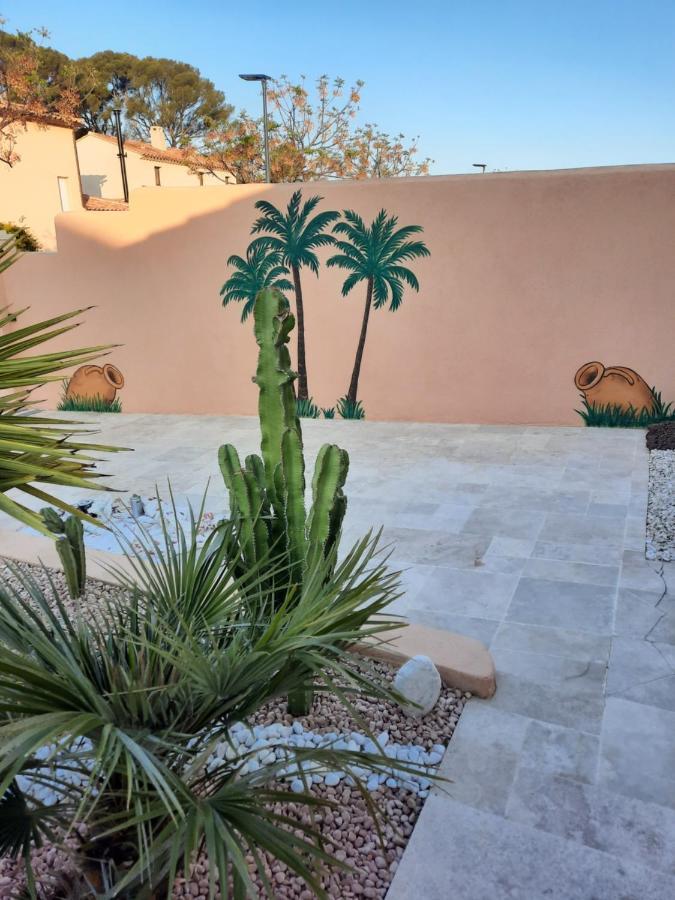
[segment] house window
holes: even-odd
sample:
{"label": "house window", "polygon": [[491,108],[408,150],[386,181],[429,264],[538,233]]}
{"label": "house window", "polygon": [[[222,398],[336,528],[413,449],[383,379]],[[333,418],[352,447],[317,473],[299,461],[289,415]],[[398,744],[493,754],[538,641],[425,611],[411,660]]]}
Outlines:
{"label": "house window", "polygon": [[68,177],[57,177],[58,188],[59,192],[61,210],[64,212],[71,211],[72,207],[71,205],[68,184]]}
{"label": "house window", "polygon": [[204,173],[202,172],[197,172],[197,174],[199,181],[199,185],[202,186],[204,185]]}
{"label": "house window", "polygon": [[160,171],[161,167],[160,166],[156,166],[154,167],[155,179],[155,185],[157,186],[161,186],[161,182]]}

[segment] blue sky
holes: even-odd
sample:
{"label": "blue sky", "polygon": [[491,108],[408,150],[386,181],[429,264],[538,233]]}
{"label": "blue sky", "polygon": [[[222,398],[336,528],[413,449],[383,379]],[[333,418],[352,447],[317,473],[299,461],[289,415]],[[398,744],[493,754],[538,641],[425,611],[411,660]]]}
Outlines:
{"label": "blue sky", "polygon": [[236,77],[241,71],[264,71],[272,75],[341,75],[348,82],[364,79],[361,120],[376,122],[383,130],[420,136],[420,151],[434,158],[433,173],[470,172],[472,162],[486,162],[490,168],[519,169],[662,162],[675,161],[675,1],[663,0],[488,0],[482,2],[370,0],[260,2],[121,0],[103,4],[98,0],[0,0],[0,11],[11,28],[48,27],[52,45],[75,57],[106,49],[177,58],[192,63],[224,90],[230,102],[258,114],[259,93]]}

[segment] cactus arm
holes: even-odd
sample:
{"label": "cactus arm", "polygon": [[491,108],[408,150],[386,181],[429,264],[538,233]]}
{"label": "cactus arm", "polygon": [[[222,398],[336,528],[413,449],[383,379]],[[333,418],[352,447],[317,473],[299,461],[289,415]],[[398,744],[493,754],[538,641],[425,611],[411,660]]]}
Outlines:
{"label": "cactus arm", "polygon": [[264,495],[261,490],[256,476],[249,470],[242,469],[237,451],[232,445],[223,445],[219,451],[219,463],[230,497],[230,517],[236,524],[241,554],[247,566],[254,566],[269,550],[269,542],[266,522],[263,517]]}
{"label": "cactus arm", "polygon": [[74,599],[80,596],[78,577],[78,568],[70,541],[63,533],[56,537],[55,543],[57,552],[62,565],[70,597]]}
{"label": "cactus arm", "polygon": [[84,530],[83,525],[80,519],[74,516],[69,516],[65,523],[65,535],[68,540],[70,546],[75,568],[74,577],[77,589],[77,597],[81,596],[84,592],[86,581],[86,556],[84,542]]}
{"label": "cactus arm", "polygon": [[288,428],[283,434],[281,450],[282,458],[281,470],[283,475],[286,528],[290,566],[293,579],[296,583],[301,583],[307,552],[305,529],[306,517],[304,494],[305,490],[304,463],[301,439],[294,429]]}
{"label": "cactus arm", "polygon": [[349,458],[347,452],[334,445],[323,445],[317,457],[312,485],[313,495],[313,503],[308,522],[309,558],[308,562],[312,564],[328,554],[339,535],[346,508],[346,499],[342,490],[348,474]]}

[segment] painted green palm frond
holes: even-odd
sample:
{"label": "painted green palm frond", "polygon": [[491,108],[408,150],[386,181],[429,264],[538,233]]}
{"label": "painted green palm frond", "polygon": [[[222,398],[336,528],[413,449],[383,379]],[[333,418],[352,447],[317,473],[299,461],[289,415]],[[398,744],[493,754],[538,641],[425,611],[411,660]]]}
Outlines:
{"label": "painted green palm frond", "polygon": [[365,280],[366,280],[367,276],[359,272],[355,272],[346,278],[342,286],[341,292],[343,297],[348,295],[348,294],[356,285]]}
{"label": "painted green palm frond", "polygon": [[302,239],[304,243],[309,243],[315,240],[319,237],[326,239],[326,243],[332,243],[333,239],[332,235],[324,233],[326,228],[339,217],[338,211],[325,211],[316,215],[307,225],[302,231],[299,226],[297,230],[302,233]]}
{"label": "painted green palm frond", "polygon": [[279,236],[283,236],[286,231],[286,219],[277,207],[269,201],[263,200],[255,202],[255,208],[261,211],[263,215],[256,219],[251,229],[251,234],[257,233],[261,231],[273,232]]}
{"label": "painted green palm frond", "polygon": [[379,274],[373,277],[373,305],[375,309],[379,309],[387,303],[389,299],[389,280],[383,275]]}
{"label": "painted green palm frond", "polygon": [[308,267],[314,274],[318,276],[319,270],[319,264],[318,257],[310,249],[305,249],[298,253],[296,260],[296,264],[300,267]]}
{"label": "painted green palm frond", "polygon": [[396,252],[401,245],[407,241],[409,237],[423,231],[422,227],[417,225],[405,226],[391,233],[382,245],[382,254],[387,257]]}
{"label": "painted green palm frond", "polygon": [[240,318],[243,323],[252,311],[256,297],[261,290],[267,287],[275,287],[282,291],[292,290],[292,283],[287,279],[288,270],[281,262],[281,255],[277,248],[270,247],[269,242],[263,238],[252,241],[248,248],[246,258],[234,255],[229,257],[227,264],[237,269],[224,284],[220,292],[224,307],[231,302],[245,302]]}
{"label": "painted green palm frond", "polygon": [[[335,267],[335,266],[352,271],[362,271],[361,261],[355,259],[348,255],[336,254],[328,259],[326,262],[326,267]],[[365,273],[364,271],[364,277],[367,277]]]}
{"label": "painted green palm frond", "polygon": [[413,272],[406,267],[400,266],[388,266],[388,272],[394,277],[405,282],[413,289],[418,292],[419,290],[419,281]]}
{"label": "painted green palm frond", "polygon": [[403,301],[404,286],[399,279],[389,274],[385,276],[391,292],[391,300],[389,306],[390,311],[394,312],[398,310]]}
{"label": "painted green palm frond", "polygon": [[365,254],[353,243],[341,240],[336,240],[334,246],[343,254],[351,258],[355,261],[361,263],[367,258],[367,254]]}
{"label": "painted green palm frond", "polygon": [[421,241],[403,243],[392,255],[392,262],[430,256],[430,252],[427,246]]}
{"label": "painted green palm frond", "polygon": [[320,194],[310,197],[303,205],[301,210],[300,205],[302,196],[300,189],[293,194],[289,208],[289,219],[291,216],[291,206],[293,206],[292,217],[297,220],[297,225],[298,229],[302,229],[309,216],[323,198]]}

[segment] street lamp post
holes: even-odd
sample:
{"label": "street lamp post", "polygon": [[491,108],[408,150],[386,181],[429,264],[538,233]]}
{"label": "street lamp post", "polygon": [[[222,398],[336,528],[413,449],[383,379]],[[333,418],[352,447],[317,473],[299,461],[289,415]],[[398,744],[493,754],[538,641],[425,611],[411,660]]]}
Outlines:
{"label": "street lamp post", "polygon": [[127,204],[129,200],[129,192],[126,165],[126,154],[124,150],[124,146],[121,127],[121,113],[122,109],[119,105],[112,108],[115,120],[115,124],[118,148],[118,157],[120,161],[120,165],[124,200]]}
{"label": "street lamp post", "polygon": [[472,167],[479,168],[481,169],[483,174],[485,173],[487,165],[486,163],[474,163],[473,162]]}
{"label": "street lamp post", "polygon": [[272,77],[264,74],[239,74],[241,79],[247,81],[261,81],[263,105],[264,152],[266,181],[270,184],[271,180],[269,150],[268,121],[267,110],[267,83]]}

